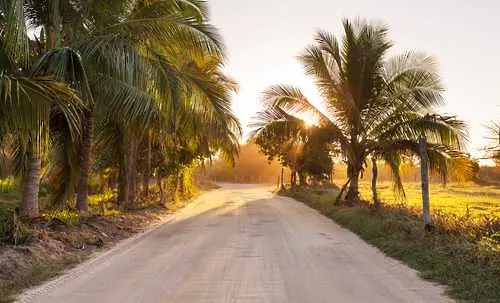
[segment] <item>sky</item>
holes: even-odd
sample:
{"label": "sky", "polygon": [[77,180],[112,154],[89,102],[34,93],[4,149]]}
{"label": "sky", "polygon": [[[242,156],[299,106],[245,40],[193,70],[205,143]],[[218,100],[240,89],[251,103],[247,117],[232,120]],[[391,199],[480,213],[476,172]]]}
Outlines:
{"label": "sky", "polygon": [[321,100],[311,79],[306,76],[296,57],[307,45],[311,44],[316,30],[323,29],[334,33],[341,38],[343,18],[361,18],[386,24],[390,30],[389,37],[395,44],[390,54],[395,55],[408,50],[422,51],[435,57],[439,63],[440,73],[446,89],[445,96],[447,103],[440,113],[454,114],[468,123],[470,131],[469,152],[478,157],[482,155],[479,150],[487,144],[485,123],[492,120],[500,121],[500,95],[497,88],[500,84],[500,35],[498,31],[498,19],[500,15],[500,1],[494,0],[382,0],[356,0],[344,1],[322,0],[209,0],[212,23],[220,29],[227,47],[228,57],[225,71],[239,82],[240,89],[233,101],[233,110],[245,127],[259,109],[261,92],[272,84],[289,84],[299,87],[315,104]]}

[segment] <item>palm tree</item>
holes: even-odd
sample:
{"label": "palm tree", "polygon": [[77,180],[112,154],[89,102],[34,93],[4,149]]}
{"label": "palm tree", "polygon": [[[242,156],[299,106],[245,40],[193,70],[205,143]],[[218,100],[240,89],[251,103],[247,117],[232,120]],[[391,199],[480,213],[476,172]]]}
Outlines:
{"label": "palm tree", "polygon": [[[171,87],[189,80],[188,76],[171,64],[181,49],[186,58],[201,58],[208,55],[222,59],[223,47],[217,32],[208,22],[208,10],[205,2],[191,0],[145,1],[126,0],[106,1],[85,1],[47,0],[29,2],[27,6],[30,23],[36,27],[41,27],[39,39],[42,48],[47,49],[48,53],[44,56],[43,69],[47,74],[53,74],[59,79],[71,83],[88,103],[88,110],[82,114],[82,140],[77,142],[79,154],[71,158],[79,160],[71,166],[80,168],[77,203],[77,207],[81,212],[87,209],[88,170],[90,165],[90,153],[94,124],[105,125],[98,121],[112,121],[114,126],[117,122],[124,133],[124,138],[131,147],[132,152],[125,155],[128,162],[133,161],[140,139],[158,111],[166,111],[172,104]],[[57,171],[68,172],[71,168],[69,161],[63,161],[53,166],[66,167]],[[75,58],[81,58],[81,64],[74,66]],[[66,187],[77,182],[60,183]],[[62,154],[69,154],[71,151],[61,149]],[[124,163],[125,157],[122,162],[122,167],[130,167]],[[198,107],[201,114],[204,107]]]}
{"label": "palm tree", "polygon": [[329,140],[339,145],[346,160],[348,180],[343,189],[348,186],[347,199],[351,203],[359,199],[359,178],[366,165],[366,160],[371,156],[385,161],[393,171],[396,188],[402,188],[399,176],[400,155],[407,153],[418,155],[418,138],[427,137],[432,148],[428,151],[431,167],[445,174],[448,161],[458,154],[466,137],[465,124],[454,117],[438,115],[435,111],[436,107],[445,104],[442,95],[443,89],[432,58],[423,54],[412,52],[407,52],[399,56],[387,58],[387,54],[393,45],[387,38],[388,29],[384,26],[373,25],[360,21],[354,23],[344,20],[344,36],[340,44],[333,34],[322,31],[317,33],[315,43],[307,48],[299,58],[303,65],[307,74],[313,77],[323,99],[323,110],[318,109],[295,87],[280,85],[269,88],[264,94],[264,100],[268,107],[281,109],[288,112],[314,112],[318,118],[320,126],[325,129]]}
{"label": "palm tree", "polygon": [[[136,170],[129,168],[137,165],[137,155],[131,155],[126,151],[130,149],[129,137],[134,135],[136,142],[149,140],[148,135],[152,134],[152,146],[159,150],[153,154],[159,156],[154,166],[163,166],[160,172],[161,178],[171,174],[182,176],[182,168],[191,165],[193,161],[212,156],[219,151],[230,161],[238,149],[238,140],[241,135],[241,129],[239,123],[230,110],[230,101],[232,92],[237,88],[234,81],[226,77],[221,71],[221,60],[215,57],[208,57],[189,60],[184,54],[170,56],[168,70],[171,80],[168,98],[151,101],[151,117],[147,132],[140,131],[134,134],[126,130],[119,117],[103,120],[107,123],[98,125],[98,145],[105,148],[107,154],[124,155],[118,161],[120,181],[119,194],[119,202],[133,201],[136,186],[127,186],[128,181],[135,182],[136,178],[130,174],[136,174]],[[147,155],[145,163],[151,161]],[[145,148],[143,152],[149,153]]]}
{"label": "palm tree", "polygon": [[0,2],[0,22],[2,30],[0,34],[0,103],[1,138],[12,137],[14,156],[17,160],[17,172],[22,175],[23,185],[20,214],[25,217],[35,217],[39,216],[38,196],[41,162],[50,144],[50,134],[52,130],[53,122],[57,120],[66,130],[69,137],[74,139],[79,136],[79,117],[83,104],[74,91],[69,86],[54,79],[43,75],[39,72],[37,60],[40,55],[39,50],[33,47],[33,41],[29,40],[24,7],[24,1],[18,0]]}

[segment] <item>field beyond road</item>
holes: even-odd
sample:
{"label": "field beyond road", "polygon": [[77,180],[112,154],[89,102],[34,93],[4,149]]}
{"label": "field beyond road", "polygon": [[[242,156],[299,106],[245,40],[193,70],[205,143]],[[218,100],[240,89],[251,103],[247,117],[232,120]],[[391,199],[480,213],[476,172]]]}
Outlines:
{"label": "field beyond road", "polygon": [[[442,212],[462,216],[468,214],[474,217],[482,216],[495,217],[500,217],[500,187],[496,186],[481,186],[471,182],[463,183],[451,183],[444,185],[435,183],[430,185],[430,201],[431,211],[436,212]],[[404,186],[406,195],[406,200],[401,196],[394,193],[392,181],[378,182],[378,193],[380,198],[384,203],[392,205],[397,204],[404,204],[411,208],[421,209],[422,205],[421,186],[419,182],[404,182]],[[363,179],[360,183],[360,190],[363,200],[371,201],[371,184],[369,180]],[[334,180],[337,185],[341,186],[345,180]]]}

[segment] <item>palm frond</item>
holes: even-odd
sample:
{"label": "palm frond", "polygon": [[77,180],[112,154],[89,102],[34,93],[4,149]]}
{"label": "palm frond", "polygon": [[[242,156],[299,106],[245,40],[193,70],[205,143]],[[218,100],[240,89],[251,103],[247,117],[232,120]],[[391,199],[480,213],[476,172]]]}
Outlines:
{"label": "palm frond", "polygon": [[[470,157],[462,152],[448,145],[442,144],[428,143],[427,155],[429,162],[429,168],[435,173],[439,175],[445,184],[450,172],[452,170],[458,175],[465,177],[472,177],[474,172],[474,164]],[[420,157],[419,140],[396,140],[392,142],[382,146],[379,152],[384,153],[410,154],[414,156]]]}
{"label": "palm frond", "polygon": [[404,112],[398,115],[392,115],[390,119],[385,120],[383,124],[379,124],[371,133],[372,136],[376,136],[379,140],[388,141],[402,139],[417,139],[421,137],[427,137],[429,142],[453,146],[459,149],[464,147],[462,146],[468,141],[467,125],[462,121],[453,116],[429,115],[431,114],[423,115]]}
{"label": "palm frond", "polygon": [[397,150],[386,149],[381,153],[377,155],[382,158],[390,169],[393,183],[394,192],[399,195],[400,195],[405,199],[406,195],[402,181],[400,169],[401,161],[400,152]]}
{"label": "palm frond", "polygon": [[37,134],[46,133],[49,119],[52,108],[56,107],[68,121],[72,136],[79,135],[79,114],[83,107],[83,103],[77,96],[73,90],[66,85],[62,83],[46,77],[16,77],[5,75],[0,76],[0,101],[2,104],[0,115],[5,124],[5,127],[12,133],[28,133],[32,135]]}
{"label": "palm frond", "polygon": [[66,47],[65,48],[55,49],[49,51],[42,55],[38,61],[32,66],[32,73],[36,75],[47,76],[53,76],[57,81],[65,82],[78,91],[81,99],[91,105],[93,104],[93,98],[92,93],[85,68],[80,55],[70,48]]}

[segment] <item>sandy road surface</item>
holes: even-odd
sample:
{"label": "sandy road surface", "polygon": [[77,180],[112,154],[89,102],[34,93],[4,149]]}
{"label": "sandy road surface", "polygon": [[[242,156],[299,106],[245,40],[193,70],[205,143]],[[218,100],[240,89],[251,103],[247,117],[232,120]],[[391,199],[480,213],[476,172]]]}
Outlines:
{"label": "sandy road surface", "polygon": [[169,222],[146,234],[124,243],[112,251],[78,268],[62,278],[27,293],[21,300],[25,302],[103,303],[122,302],[221,302],[385,302],[450,302],[442,293],[442,289],[420,279],[414,271],[385,256],[350,232],[341,228],[315,211],[291,199],[273,196],[267,188],[239,185],[226,185],[221,189],[204,195]]}

